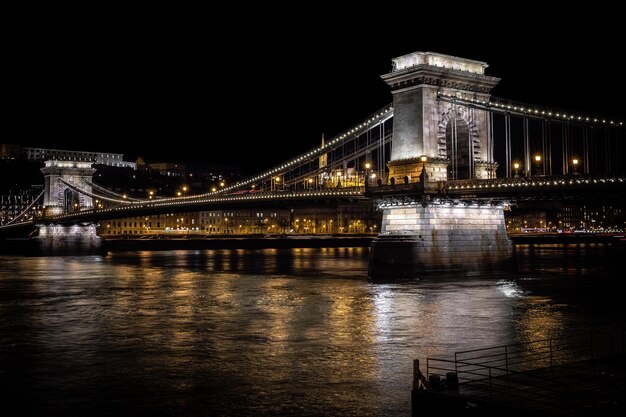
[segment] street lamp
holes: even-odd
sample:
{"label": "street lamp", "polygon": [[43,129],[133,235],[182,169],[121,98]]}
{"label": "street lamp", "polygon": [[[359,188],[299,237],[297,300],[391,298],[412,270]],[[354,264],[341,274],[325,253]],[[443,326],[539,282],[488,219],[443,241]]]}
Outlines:
{"label": "street lamp", "polygon": [[534,160],[536,164],[536,175],[541,175],[542,173],[541,166],[542,156],[538,154],[534,156]]}
{"label": "street lamp", "polygon": [[308,180],[309,188],[312,188],[313,180],[313,178],[309,178]]}
{"label": "street lamp", "polygon": [[575,157],[572,161],[572,171],[573,175],[577,175],[578,173],[577,169],[579,162],[580,161],[576,158]]}
{"label": "street lamp", "polygon": [[514,172],[514,176],[517,177],[519,176],[519,172],[520,164],[516,162],[516,163],[513,164]]}
{"label": "street lamp", "polygon": [[422,161],[422,170],[419,177],[420,179],[420,181],[424,186],[427,181],[428,181],[428,177],[425,168],[425,163],[427,160],[427,156],[424,155],[420,157],[421,163]]}
{"label": "street lamp", "polygon": [[365,174],[364,181],[366,188],[369,184],[369,173],[371,168],[371,164],[370,162],[366,162],[365,165],[365,170],[366,168]]}
{"label": "street lamp", "polygon": [[219,185],[221,186],[219,187],[224,187],[225,186],[225,182],[223,181],[221,181]]}

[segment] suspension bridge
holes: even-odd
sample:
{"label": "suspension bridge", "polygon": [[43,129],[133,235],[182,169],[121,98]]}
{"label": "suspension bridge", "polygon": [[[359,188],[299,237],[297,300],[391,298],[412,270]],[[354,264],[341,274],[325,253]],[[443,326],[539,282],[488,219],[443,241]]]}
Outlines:
{"label": "suspension bridge", "polygon": [[[57,227],[83,226],[110,219],[192,211],[284,206],[374,200],[383,213],[383,221],[371,254],[370,275],[377,276],[393,273],[410,276],[429,270],[442,270],[499,268],[511,258],[511,246],[504,227],[503,205],[517,200],[597,198],[622,200],[626,182],[623,122],[605,117],[492,97],[491,91],[501,80],[485,74],[487,63],[430,52],[417,52],[392,59],[392,71],[381,77],[391,88],[394,101],[343,132],[313,148],[265,171],[211,192],[174,198],[142,199],[116,193],[94,182],[92,164],[82,161],[46,161],[44,169],[43,217],[22,222],[19,216],[0,230],[30,227]],[[107,201],[106,207],[93,202]]]}

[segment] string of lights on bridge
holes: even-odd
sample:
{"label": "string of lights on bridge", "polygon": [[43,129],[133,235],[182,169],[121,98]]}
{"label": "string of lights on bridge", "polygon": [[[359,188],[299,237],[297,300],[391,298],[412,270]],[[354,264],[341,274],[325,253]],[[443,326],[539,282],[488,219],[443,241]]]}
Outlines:
{"label": "string of lights on bridge", "polygon": [[[619,177],[612,177],[610,178],[591,178],[569,179],[541,179],[537,180],[523,179],[514,179],[510,182],[506,182],[501,180],[494,180],[497,181],[501,181],[499,183],[465,184],[460,185],[450,184],[446,184],[446,188],[450,190],[477,189],[511,188],[547,186],[578,185],[587,185],[613,183],[624,183],[626,179]],[[481,180],[485,182],[490,180]]]}
{"label": "string of lights on bridge", "polygon": [[437,95],[441,98],[445,98],[451,100],[483,105],[489,108],[490,107],[507,111],[514,111],[533,116],[555,117],[560,119],[572,121],[589,122],[613,125],[618,126],[623,126],[623,122],[617,122],[610,120],[595,117],[567,114],[566,112],[553,110],[539,109],[535,106],[529,105],[516,105],[508,103],[502,103],[494,101],[490,101],[474,99],[466,99],[450,94],[440,93]]}
{"label": "string of lights on bridge", "polygon": [[306,191],[307,192],[284,193],[276,193],[245,195],[246,196],[236,195],[217,197],[196,196],[192,198],[175,200],[166,202],[162,200],[148,202],[143,204],[131,203],[127,205],[103,209],[97,209],[87,210],[75,213],[63,214],[51,217],[50,220],[54,220],[69,219],[83,217],[98,213],[104,213],[124,211],[129,211],[138,209],[175,207],[180,205],[199,204],[233,202],[258,201],[280,199],[287,199],[337,197],[363,197],[364,187],[356,187],[352,189],[332,190]]}

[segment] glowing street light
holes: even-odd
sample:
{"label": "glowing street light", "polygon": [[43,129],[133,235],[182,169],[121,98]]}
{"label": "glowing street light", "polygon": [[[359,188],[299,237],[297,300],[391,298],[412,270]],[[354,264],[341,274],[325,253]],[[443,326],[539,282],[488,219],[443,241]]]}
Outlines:
{"label": "glowing street light", "polygon": [[[420,161],[422,162],[422,170],[419,175],[420,181],[423,185],[428,181],[428,178],[425,167],[425,164],[428,158],[425,154],[420,157]],[[405,179],[406,181],[406,176]]]}
{"label": "glowing street light", "polygon": [[365,171],[364,184],[367,188],[369,185],[369,174],[372,166],[370,162],[366,162],[365,165]]}
{"label": "glowing street light", "polygon": [[542,173],[541,165],[542,157],[540,154],[538,154],[534,156],[534,160],[537,166],[536,169],[537,175],[541,175]]}
{"label": "glowing street light", "polygon": [[575,157],[572,161],[572,173],[575,175],[579,174],[578,173],[577,169],[579,162],[580,161],[576,158]]}
{"label": "glowing street light", "polygon": [[514,176],[517,177],[519,176],[519,172],[520,164],[516,162],[513,164],[514,172]]}

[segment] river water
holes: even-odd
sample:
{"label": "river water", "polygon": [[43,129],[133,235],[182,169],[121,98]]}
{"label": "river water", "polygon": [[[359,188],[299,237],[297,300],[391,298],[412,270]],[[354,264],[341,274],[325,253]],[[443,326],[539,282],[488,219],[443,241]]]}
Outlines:
{"label": "river water", "polygon": [[409,416],[412,359],[450,355],[455,351],[553,337],[563,337],[621,325],[626,317],[618,270],[626,252],[608,245],[575,245],[517,246],[518,274],[467,277],[443,276],[408,282],[371,283],[366,279],[368,248],[225,250],[115,253],[100,257],[0,257],[0,408],[4,415],[219,415]]}

